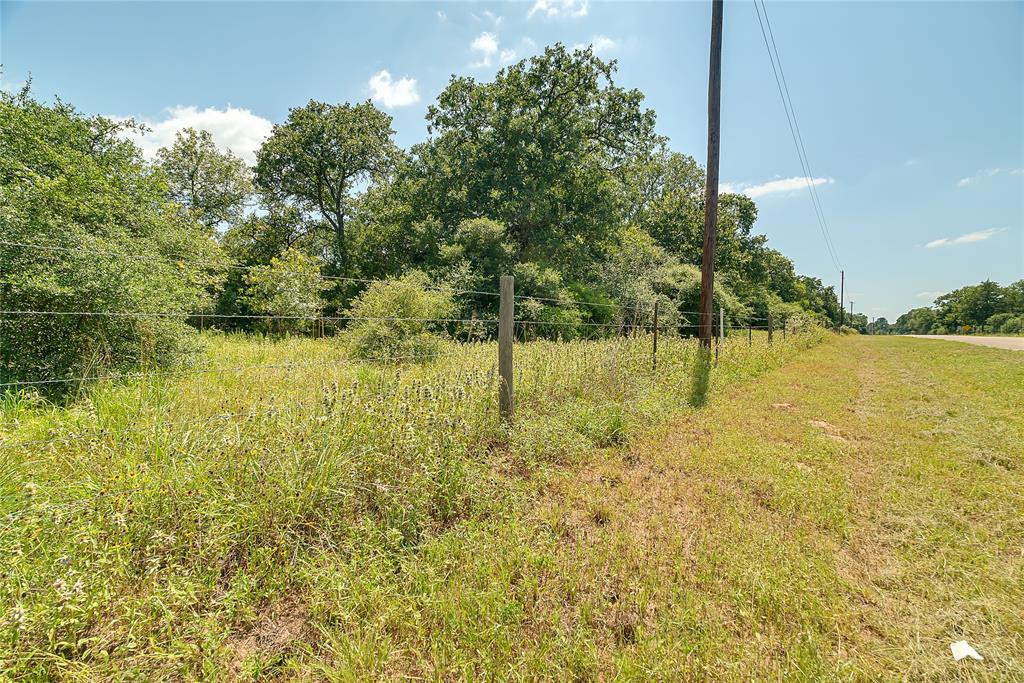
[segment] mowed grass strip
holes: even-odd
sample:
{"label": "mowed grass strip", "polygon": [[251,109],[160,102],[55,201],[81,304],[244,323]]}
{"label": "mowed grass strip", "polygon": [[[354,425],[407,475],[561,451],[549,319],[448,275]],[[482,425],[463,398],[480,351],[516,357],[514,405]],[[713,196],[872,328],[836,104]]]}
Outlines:
{"label": "mowed grass strip", "polygon": [[[815,349],[769,376],[716,398],[711,406],[620,452],[604,452],[584,468],[554,479],[536,515],[557,537],[553,570],[544,574],[552,595],[540,601],[561,618],[558,627],[589,644],[588,675],[596,678],[727,680],[1019,680],[1024,678],[1024,573],[1024,475],[1024,356],[997,350],[893,338],[846,338]],[[966,638],[986,657],[985,663],[953,662],[948,645]]]}

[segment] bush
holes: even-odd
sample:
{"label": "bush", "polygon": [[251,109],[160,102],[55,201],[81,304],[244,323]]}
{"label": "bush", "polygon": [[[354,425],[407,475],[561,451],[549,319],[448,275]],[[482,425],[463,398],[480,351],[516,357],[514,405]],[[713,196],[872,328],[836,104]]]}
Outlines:
{"label": "bush", "polygon": [[320,312],[322,305],[321,293],[331,286],[320,277],[320,266],[317,260],[290,248],[279,257],[272,258],[270,264],[255,267],[244,276],[246,287],[242,300],[254,311],[279,317],[265,321],[259,327],[276,332],[293,332],[309,329]]}
{"label": "bush", "polygon": [[985,321],[985,328],[990,331],[995,332],[999,332],[1004,324],[1016,316],[1012,313],[999,313],[991,316]]}
{"label": "bush", "polygon": [[843,325],[839,330],[840,334],[847,335],[858,335],[859,331],[856,329],[847,325]]}
{"label": "bush", "polygon": [[392,358],[407,360],[427,359],[436,355],[443,339],[437,334],[445,329],[443,320],[454,315],[456,308],[450,292],[442,288],[432,289],[429,279],[420,271],[413,271],[400,278],[371,284],[353,303],[346,315],[353,318],[349,338],[351,352],[358,358],[381,360]]}
{"label": "bush", "polygon": [[999,329],[1000,333],[1017,334],[1024,332],[1024,316],[1016,316],[1005,321]]}
{"label": "bush", "polygon": [[[189,314],[202,310],[209,303],[209,291],[220,283],[223,270],[219,247],[204,229],[186,216],[167,198],[167,184],[146,166],[137,147],[120,136],[132,123],[116,123],[101,117],[85,117],[63,102],[49,107],[32,99],[27,88],[16,94],[0,93],[0,239],[0,263],[4,263],[0,295],[7,310],[66,313],[5,315],[0,322],[0,382],[33,381],[94,375],[104,368],[124,371],[139,366],[166,366],[176,362],[196,347],[196,333],[185,323]],[[73,382],[44,385],[57,391],[73,387]]]}
{"label": "bush", "polygon": [[802,311],[787,315],[784,321],[785,328],[788,334],[804,334],[822,326],[819,322],[820,317],[812,313]]}

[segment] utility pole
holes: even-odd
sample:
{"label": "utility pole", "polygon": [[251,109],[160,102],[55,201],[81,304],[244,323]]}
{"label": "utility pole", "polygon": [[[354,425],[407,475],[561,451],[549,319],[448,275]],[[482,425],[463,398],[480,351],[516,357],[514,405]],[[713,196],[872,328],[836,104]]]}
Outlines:
{"label": "utility pole", "polygon": [[712,18],[709,73],[708,106],[708,129],[704,236],[699,313],[699,340],[702,348],[710,349],[714,323],[713,310],[714,268],[716,245],[716,232],[718,201],[720,134],[721,56],[722,46],[723,0],[712,0]]}
{"label": "utility pole", "polygon": [[852,322],[854,313],[853,308],[853,306],[855,302],[851,299],[849,303],[850,309],[851,322]]}
{"label": "utility pole", "polygon": [[845,321],[843,301],[845,296],[844,294],[845,276],[844,272],[845,271],[841,270],[841,290],[839,304],[840,302],[840,328],[842,327]]}

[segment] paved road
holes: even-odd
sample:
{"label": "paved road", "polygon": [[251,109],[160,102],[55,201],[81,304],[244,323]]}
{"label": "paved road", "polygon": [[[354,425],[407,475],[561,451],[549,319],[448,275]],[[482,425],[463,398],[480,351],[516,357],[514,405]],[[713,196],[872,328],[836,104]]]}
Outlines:
{"label": "paved road", "polygon": [[963,335],[905,335],[912,337],[926,339],[936,339],[962,342],[993,347],[996,348],[1024,351],[1024,337],[1002,337]]}

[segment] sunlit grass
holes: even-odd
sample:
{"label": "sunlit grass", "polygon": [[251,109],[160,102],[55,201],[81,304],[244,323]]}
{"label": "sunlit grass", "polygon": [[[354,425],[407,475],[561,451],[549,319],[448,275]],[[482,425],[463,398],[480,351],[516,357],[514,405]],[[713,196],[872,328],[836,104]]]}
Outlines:
{"label": "sunlit grass", "polygon": [[[364,675],[396,669],[403,656],[375,640],[374,632],[428,628],[453,635],[433,656],[444,671],[490,641],[486,626],[412,607],[419,586],[445,580],[446,547],[467,544],[486,530],[523,528],[520,511],[535,497],[543,472],[579,463],[592,449],[625,445],[652,425],[689,408],[697,353],[694,340],[661,339],[656,370],[652,368],[650,338],[518,344],[515,353],[516,418],[509,428],[497,416],[496,346],[489,343],[444,345],[435,359],[380,364],[350,361],[337,340],[269,339],[207,333],[201,373],[159,375],[83,386],[67,405],[56,406],[26,393],[6,396],[0,406],[0,554],[5,579],[0,589],[0,671],[23,676],[196,676],[205,671],[259,673],[282,665],[332,669]],[[815,333],[768,345],[764,337],[728,339],[708,376],[712,393],[761,373],[823,339]],[[245,637],[268,619],[280,629],[280,619],[291,619],[298,631],[276,645]],[[479,600],[497,599],[480,586]],[[508,603],[509,620],[523,607]],[[508,658],[494,658],[497,673]]]}

